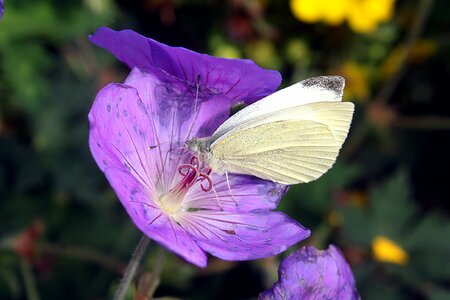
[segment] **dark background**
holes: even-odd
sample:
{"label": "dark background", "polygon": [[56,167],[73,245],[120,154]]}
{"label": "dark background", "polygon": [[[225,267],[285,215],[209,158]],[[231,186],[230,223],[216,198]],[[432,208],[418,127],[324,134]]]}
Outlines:
{"label": "dark background", "polygon": [[[0,299],[110,299],[117,285],[122,271],[141,235],[129,219],[89,153],[87,114],[97,91],[108,82],[122,82],[128,70],[105,51],[90,44],[86,37],[102,24],[117,29],[129,28],[164,43],[218,56],[251,58],[264,67],[280,70],[285,86],[314,75],[339,74],[346,78],[345,100],[356,103],[356,111],[349,137],[333,169],[313,183],[294,186],[280,204],[281,209],[313,231],[313,236],[303,243],[323,249],[332,242],[341,248],[354,271],[358,287],[363,299],[450,299],[450,175],[450,101],[448,92],[450,63],[450,6],[447,0],[396,1],[391,16],[370,32],[360,32],[345,22],[335,25],[326,20],[312,23],[294,17],[288,1],[250,0],[218,1],[188,0],[161,1],[89,0],[81,1],[35,0],[6,0],[5,16],[0,22]],[[225,262],[211,257],[208,268],[201,270],[188,264],[171,253],[165,253],[156,297],[173,296],[185,299],[253,299],[276,280],[279,261],[283,256],[243,263]],[[375,249],[377,237],[388,238],[406,253],[410,259],[402,261],[388,247],[383,250],[397,258],[390,262],[380,258]],[[160,248],[153,243],[141,271],[151,271]],[[349,9],[357,10],[357,1],[331,1],[336,4],[352,2]],[[368,10],[367,19],[376,12]]]}

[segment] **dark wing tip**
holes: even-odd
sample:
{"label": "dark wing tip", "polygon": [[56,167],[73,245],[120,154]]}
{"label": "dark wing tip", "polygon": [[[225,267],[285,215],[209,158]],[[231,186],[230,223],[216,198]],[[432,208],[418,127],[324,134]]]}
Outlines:
{"label": "dark wing tip", "polygon": [[304,80],[301,82],[303,86],[308,87],[318,87],[324,89],[329,90],[335,93],[338,97],[342,97],[345,84],[345,80],[343,77],[336,75],[332,76],[322,76],[314,77]]}

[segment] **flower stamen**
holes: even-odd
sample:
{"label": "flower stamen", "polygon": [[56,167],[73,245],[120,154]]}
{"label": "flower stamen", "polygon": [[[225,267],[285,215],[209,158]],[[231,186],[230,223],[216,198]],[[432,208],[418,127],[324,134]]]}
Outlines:
{"label": "flower stamen", "polygon": [[[212,170],[210,167],[206,167],[200,172],[198,181],[200,182],[200,186],[203,191],[206,192],[210,191],[212,188],[212,186],[213,184],[211,179],[210,176],[209,176]],[[208,183],[207,187],[204,186],[203,182],[205,179]]]}
{"label": "flower stamen", "polygon": [[[208,192],[213,188],[213,184],[211,178],[210,179],[211,168],[207,167],[201,170],[198,169],[199,161],[197,157],[193,156],[188,164],[183,164],[178,167],[178,173],[184,178],[176,185],[160,198],[161,207],[169,214],[173,214],[179,212],[183,201],[186,195],[189,190],[194,184],[198,182],[200,183],[200,187],[204,192]],[[205,180],[207,184],[205,186]]]}

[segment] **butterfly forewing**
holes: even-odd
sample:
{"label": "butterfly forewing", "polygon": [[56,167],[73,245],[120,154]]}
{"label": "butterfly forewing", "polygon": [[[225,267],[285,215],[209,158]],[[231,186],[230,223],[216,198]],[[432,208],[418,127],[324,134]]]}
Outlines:
{"label": "butterfly forewing", "polygon": [[292,85],[262,99],[238,112],[227,120],[218,128],[211,138],[212,142],[224,135],[235,128],[246,124],[250,121],[265,115],[311,103],[318,102],[337,102],[341,101],[345,82],[343,78],[339,76],[321,76],[311,78],[301,81],[296,84]]}

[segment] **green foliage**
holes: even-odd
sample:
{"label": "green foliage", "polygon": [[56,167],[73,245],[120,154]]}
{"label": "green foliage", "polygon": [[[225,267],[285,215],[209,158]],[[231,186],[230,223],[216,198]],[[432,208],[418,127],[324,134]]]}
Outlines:
{"label": "green foliage", "polygon": [[[450,254],[450,246],[446,237],[450,236],[450,221],[443,214],[436,212],[431,212],[424,216],[420,213],[420,209],[413,199],[410,185],[405,171],[400,171],[380,184],[370,189],[368,207],[347,207],[341,210],[344,221],[341,238],[357,246],[366,248],[369,253],[373,239],[377,236],[387,237],[400,245],[411,256],[409,261],[404,267],[381,262],[369,261],[365,263],[373,266],[366,277],[367,282],[361,281],[359,283],[367,286],[367,299],[377,299],[381,296],[375,292],[379,288],[372,290],[372,285],[381,285],[380,289],[383,290],[383,285],[388,286],[391,281],[397,282],[397,286],[390,286],[383,299],[397,299],[401,296],[393,296],[402,291],[426,295],[433,298],[445,293],[445,286],[440,286],[439,282],[447,282],[450,277],[450,266],[447,258]],[[368,265],[358,266],[367,270]],[[376,276],[381,272],[384,276]]]}
{"label": "green foliage", "polygon": [[292,186],[287,194],[282,200],[280,204],[279,209],[286,212],[293,217],[301,221],[307,227],[313,226],[332,208],[333,204],[332,197],[333,193],[343,189],[355,180],[361,173],[360,167],[356,165],[336,163],[331,170],[316,181],[306,184]]}
{"label": "green foliage", "polygon": [[[450,62],[447,28],[449,7],[447,1],[436,1],[413,48],[397,84],[394,74],[400,69],[406,39],[418,14],[417,1],[398,1],[393,19],[380,24],[374,32],[363,34],[353,32],[346,24],[304,23],[294,18],[287,1],[125,1],[103,0],[64,1],[52,0],[7,0],[5,15],[0,26],[0,299],[23,299],[36,292],[44,299],[90,299],[110,299],[117,287],[121,269],[130,256],[141,234],[131,222],[89,153],[87,114],[97,91],[108,82],[123,80],[127,70],[110,55],[90,44],[86,38],[100,25],[131,29],[166,43],[216,55],[254,59],[262,66],[277,69],[283,74],[283,87],[312,75],[339,74],[346,78],[345,100],[356,101],[356,111],[349,137],[337,162],[327,174],[312,183],[292,186],[278,208],[312,230],[312,237],[305,242],[324,248],[331,242],[341,247],[352,265],[362,299],[450,299],[450,238],[448,171],[450,167],[449,124],[448,77]],[[231,263],[213,259],[207,269],[199,270],[172,254],[166,254],[155,297],[174,296],[185,299],[251,299],[274,282],[263,282],[277,272],[277,258],[245,263]],[[409,261],[405,266],[376,261],[371,250],[375,236],[383,236],[392,240],[408,253]],[[158,256],[159,246],[152,244],[141,270],[152,271]],[[393,83],[392,94],[381,100],[378,95]],[[130,289],[127,299],[133,299],[136,290]],[[25,242],[27,254],[18,248]]]}

